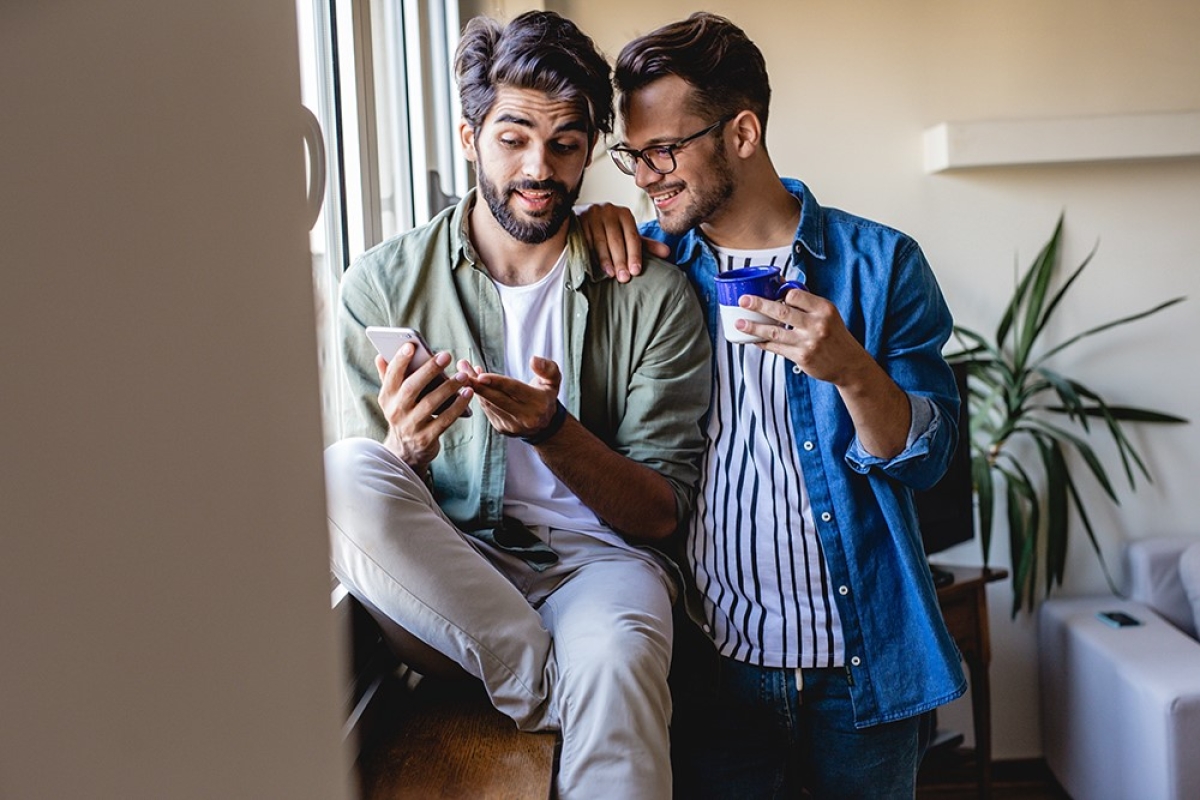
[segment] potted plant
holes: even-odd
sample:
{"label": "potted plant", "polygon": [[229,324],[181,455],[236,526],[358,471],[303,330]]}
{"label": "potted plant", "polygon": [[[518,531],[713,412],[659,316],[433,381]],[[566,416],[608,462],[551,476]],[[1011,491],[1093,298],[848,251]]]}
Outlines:
{"label": "potted plant", "polygon": [[[1136,472],[1151,481],[1144,462],[1123,429],[1125,423],[1185,423],[1184,418],[1148,409],[1109,403],[1083,384],[1051,368],[1050,360],[1082,339],[1149,316],[1183,301],[1183,297],[1173,298],[1144,311],[1090,328],[1057,344],[1046,344],[1043,334],[1067,293],[1096,253],[1095,247],[1060,286],[1052,288],[1059,261],[1063,219],[1061,215],[1052,235],[1016,287],[992,338],[959,325],[954,332],[963,349],[946,357],[951,362],[966,362],[971,420],[972,476],[978,502],[978,519],[984,563],[988,563],[998,493],[1003,491],[1010,538],[1014,617],[1021,609],[1032,610],[1040,598],[1062,583],[1068,547],[1068,534],[1072,506],[1077,513],[1110,587],[1116,589],[1066,455],[1073,450],[1113,503],[1120,503],[1106,467],[1086,439],[1093,422],[1103,426],[1115,444],[1131,490],[1136,490]],[[1038,470],[1030,470],[1029,445],[1036,451]]]}

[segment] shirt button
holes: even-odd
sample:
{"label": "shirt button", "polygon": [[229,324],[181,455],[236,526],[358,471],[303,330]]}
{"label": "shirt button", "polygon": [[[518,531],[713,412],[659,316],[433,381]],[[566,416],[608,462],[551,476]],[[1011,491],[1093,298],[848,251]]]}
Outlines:
{"label": "shirt button", "polygon": [[849,591],[848,586],[843,585],[838,588],[838,593],[843,596],[848,595]]}
{"label": "shirt button", "polygon": [[802,370],[800,366],[798,365],[793,365],[792,370],[793,374],[801,374]]}
{"label": "shirt button", "polygon": [[832,518],[831,512],[822,512],[821,517],[822,521],[829,522]]}
{"label": "shirt button", "polygon": [[850,661],[851,665],[856,667],[861,665],[861,659],[857,656],[853,656]]}
{"label": "shirt button", "polygon": [[813,450],[815,446],[812,441],[805,441],[803,444],[803,449],[807,451]]}

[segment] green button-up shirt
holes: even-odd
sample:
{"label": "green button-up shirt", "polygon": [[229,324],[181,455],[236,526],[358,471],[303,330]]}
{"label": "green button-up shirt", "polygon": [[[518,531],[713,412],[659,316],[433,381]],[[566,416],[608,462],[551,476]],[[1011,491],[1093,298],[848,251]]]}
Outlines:
{"label": "green button-up shirt", "polygon": [[[690,511],[705,442],[699,421],[708,408],[710,393],[710,345],[697,297],[682,272],[670,264],[651,261],[638,279],[622,285],[593,267],[578,222],[572,216],[568,235],[564,311],[567,363],[561,365],[569,412],[613,450],[662,474],[675,492],[677,521],[682,522]],[[364,334],[368,325],[417,327],[435,351],[445,350],[493,372],[505,373],[503,313],[499,293],[471,245],[467,233],[468,215],[476,196],[473,191],[455,207],[444,211],[428,224],[384,242],[364,254],[346,272],[341,287],[338,321],[344,389],[341,435],[383,439],[388,429],[377,401],[380,383],[374,364],[375,350]],[[480,412],[454,422],[442,437],[441,450],[430,469],[435,494],[443,510],[464,532],[491,530],[502,523],[507,443]]]}

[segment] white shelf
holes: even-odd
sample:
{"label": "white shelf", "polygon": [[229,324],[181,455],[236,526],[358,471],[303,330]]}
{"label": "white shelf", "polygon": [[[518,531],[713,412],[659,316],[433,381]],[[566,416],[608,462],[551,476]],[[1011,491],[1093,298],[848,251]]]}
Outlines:
{"label": "white shelf", "polygon": [[1200,111],[1072,118],[940,123],[924,132],[925,171],[930,173],[974,167],[1200,156]]}

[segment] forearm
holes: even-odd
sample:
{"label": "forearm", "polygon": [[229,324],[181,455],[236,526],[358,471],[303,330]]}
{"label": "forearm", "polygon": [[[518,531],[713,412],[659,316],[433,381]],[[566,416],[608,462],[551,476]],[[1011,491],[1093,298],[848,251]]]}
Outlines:
{"label": "forearm", "polygon": [[677,522],[675,494],[668,480],[654,470],[614,451],[589,431],[574,417],[568,416],[562,427],[554,436],[536,447],[544,463],[593,512],[616,531],[632,539],[655,540],[666,538],[674,532]]}
{"label": "forearm", "polygon": [[890,459],[902,452],[906,447],[911,425],[911,405],[907,395],[876,362],[864,353],[865,359],[860,367],[852,373],[850,379],[838,385],[839,392],[852,419],[859,442],[867,452],[879,458]]}

